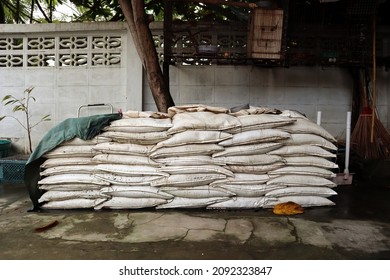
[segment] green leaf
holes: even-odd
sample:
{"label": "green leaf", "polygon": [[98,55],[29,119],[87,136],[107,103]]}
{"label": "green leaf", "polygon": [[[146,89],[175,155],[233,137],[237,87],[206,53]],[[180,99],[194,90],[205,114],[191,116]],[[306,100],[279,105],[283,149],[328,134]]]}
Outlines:
{"label": "green leaf", "polygon": [[7,95],[3,97],[2,102],[3,102],[13,97],[11,96],[13,95]]}
{"label": "green leaf", "polygon": [[1,121],[5,118],[7,117],[5,116],[0,116],[0,121]]}
{"label": "green leaf", "polygon": [[25,111],[25,106],[21,105],[18,105],[13,108],[13,112],[21,111]]}
{"label": "green leaf", "polygon": [[31,93],[34,88],[35,87],[30,87],[26,89],[25,92],[26,93],[29,95],[30,93],[31,95]]}
{"label": "green leaf", "polygon": [[51,119],[51,117],[49,113],[48,115],[47,115],[41,118],[43,119],[40,120],[45,121],[50,121]]}
{"label": "green leaf", "polygon": [[9,104],[14,104],[18,101],[16,100],[11,100],[7,102],[3,105],[5,106]]}

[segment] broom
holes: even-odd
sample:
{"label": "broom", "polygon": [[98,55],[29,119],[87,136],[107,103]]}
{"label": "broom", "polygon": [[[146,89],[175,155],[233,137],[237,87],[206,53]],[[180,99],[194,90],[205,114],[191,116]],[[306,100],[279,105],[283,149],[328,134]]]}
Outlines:
{"label": "broom", "polygon": [[[351,135],[351,149],[359,156],[364,159],[370,160],[379,159],[390,158],[390,136],[388,132],[378,118],[375,112],[373,113],[370,107],[365,107],[362,111],[355,126]],[[374,127],[371,123],[372,117],[374,117]],[[371,131],[373,131],[373,137],[371,142]]]}
{"label": "broom", "polygon": [[351,136],[351,147],[357,155],[364,159],[371,160],[389,158],[390,156],[390,135],[379,119],[375,109],[376,103],[376,57],[375,18],[374,16],[373,27],[373,66],[372,97],[372,109],[369,105],[367,93],[367,82],[366,75],[360,72],[359,78],[362,82],[362,109],[357,122]]}

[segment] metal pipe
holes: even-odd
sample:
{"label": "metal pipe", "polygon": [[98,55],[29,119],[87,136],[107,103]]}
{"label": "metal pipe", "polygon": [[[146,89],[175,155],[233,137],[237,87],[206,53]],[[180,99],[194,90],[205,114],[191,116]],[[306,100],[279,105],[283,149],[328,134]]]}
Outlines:
{"label": "metal pipe", "polygon": [[317,111],[317,125],[321,125],[321,111]]}
{"label": "metal pipe", "polygon": [[350,148],[350,144],[351,126],[351,112],[347,112],[347,117],[346,136],[346,142],[345,161],[345,165],[344,174],[349,174],[349,166]]}

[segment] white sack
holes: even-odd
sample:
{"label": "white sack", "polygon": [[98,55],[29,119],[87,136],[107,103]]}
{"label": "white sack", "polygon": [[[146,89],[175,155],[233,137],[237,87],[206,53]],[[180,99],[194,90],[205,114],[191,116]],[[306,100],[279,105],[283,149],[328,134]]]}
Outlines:
{"label": "white sack", "polygon": [[91,157],[96,153],[93,149],[93,145],[85,145],[81,146],[67,145],[69,146],[61,145],[63,146],[58,146],[55,148],[44,154],[42,157],[47,158],[54,158],[65,157],[63,158],[70,157],[84,157],[91,156]]}
{"label": "white sack", "polygon": [[44,170],[40,172],[40,176],[45,177],[43,176],[48,176],[62,174],[69,174],[78,173],[89,174],[94,173],[95,169],[95,165],[89,164],[87,165],[68,165],[52,167]]}
{"label": "white sack", "polygon": [[180,186],[187,187],[203,185],[208,184],[216,180],[218,180],[226,178],[226,176],[221,174],[217,174],[208,173],[204,174],[186,174],[170,175],[169,177],[165,177],[155,180],[151,182],[151,186]]}
{"label": "white sack", "polygon": [[291,118],[284,116],[277,115],[271,114],[260,114],[256,115],[248,115],[238,116],[238,120],[240,121],[241,127],[229,130],[230,133],[237,133],[247,131],[263,129],[280,127],[285,125],[290,124],[296,121],[296,119]]}
{"label": "white sack", "polygon": [[186,187],[160,187],[160,190],[170,194],[176,197],[193,198],[200,198],[221,197],[228,197],[236,195],[236,194],[232,192],[222,188],[215,187],[211,187],[208,185],[202,185],[204,186]]}
{"label": "white sack", "polygon": [[99,174],[93,175],[97,178],[109,184],[126,185],[150,185],[151,181],[155,180],[160,178],[162,176],[124,176],[112,174],[106,173],[108,174]]}
{"label": "white sack", "polygon": [[164,118],[160,119],[144,117],[139,117],[141,118],[124,118],[117,120],[111,122],[109,126],[112,127],[147,127],[151,129],[156,128],[161,128],[168,129],[173,126],[170,118]]}
{"label": "white sack", "polygon": [[199,198],[191,198],[175,197],[175,198],[169,201],[168,203],[160,205],[157,206],[156,209],[180,208],[203,208],[211,204],[223,201],[224,201],[230,198],[226,197],[221,197]]}
{"label": "white sack", "polygon": [[323,148],[317,146],[305,145],[296,145],[292,146],[284,146],[276,150],[274,150],[267,153],[270,155],[277,155],[285,157],[292,156],[298,157],[301,156],[314,156],[328,158],[335,158],[336,156],[335,154],[328,151]]}
{"label": "white sack", "polygon": [[41,163],[41,168],[48,168],[60,166],[71,165],[69,166],[78,165],[86,165],[88,164],[95,165],[96,163],[92,161],[92,157],[70,157],[68,158],[52,158],[45,160],[42,165]]}
{"label": "white sack", "polygon": [[121,155],[113,154],[100,154],[93,157],[93,161],[96,163],[111,163],[115,164],[134,165],[143,165],[158,166],[159,164],[148,157],[146,156]]}
{"label": "white sack", "polygon": [[330,133],[320,126],[315,123],[311,121],[306,119],[298,118],[295,123],[281,127],[279,128],[292,134],[295,133],[313,134],[318,135],[332,142],[336,142],[336,140]]}
{"label": "white sack", "polygon": [[154,207],[157,205],[163,204],[167,202],[165,199],[157,198],[138,198],[118,197],[112,197],[111,199],[104,202],[100,204],[95,206],[95,210],[99,210],[104,208],[115,209],[132,209],[147,208]]}
{"label": "white sack", "polygon": [[267,193],[274,190],[279,189],[284,187],[280,186],[276,186],[263,184],[229,184],[225,183],[227,184],[221,184],[216,188],[221,188],[234,193],[239,197],[254,197],[263,196]]}
{"label": "white sack", "polygon": [[281,114],[279,115],[281,116],[290,117],[288,118],[303,119],[308,120],[308,118],[306,117],[301,113],[295,110],[283,110]]}
{"label": "white sack", "polygon": [[258,144],[254,144],[244,145],[225,147],[225,150],[213,154],[212,156],[213,158],[218,157],[225,156],[244,155],[265,154],[271,151],[279,148],[283,146],[283,144],[281,143],[260,143]]}
{"label": "white sack", "polygon": [[169,137],[165,131],[161,132],[136,133],[120,132],[114,131],[107,131],[100,134],[104,137],[110,138],[118,142],[129,143],[139,144],[144,145],[152,145],[164,140],[168,138]]}
{"label": "white sack", "polygon": [[253,106],[249,106],[249,108],[243,108],[236,112],[229,112],[229,114],[237,117],[241,116],[250,115],[272,114],[279,114],[282,112],[279,110],[274,108],[262,107]]}
{"label": "white sack", "polygon": [[172,117],[176,114],[184,113],[189,112],[210,112],[218,114],[219,113],[223,114],[228,113],[229,110],[227,108],[212,106],[201,104],[191,104],[187,105],[181,105],[173,106],[168,108],[168,115]]}
{"label": "white sack", "polygon": [[229,164],[226,168],[233,172],[234,173],[240,173],[259,174],[263,174],[270,173],[268,172],[282,167],[286,165],[283,163],[273,163],[275,164],[259,165],[231,165]]}
{"label": "white sack", "polygon": [[191,130],[180,132],[175,134],[170,138],[166,140],[160,142],[155,145],[157,146],[153,147],[153,151],[154,150],[161,147],[170,147],[191,144],[216,143],[228,139],[232,137],[232,135],[228,133],[219,131],[209,131],[201,130],[197,131]]}
{"label": "white sack", "polygon": [[93,138],[89,140],[84,140],[77,137],[76,137],[71,140],[67,141],[60,145],[74,145],[78,146],[89,145],[95,145],[99,143],[103,143],[111,141],[111,139],[103,137],[102,137],[99,135],[98,135]]}
{"label": "white sack", "polygon": [[321,136],[313,134],[295,133],[294,133],[290,135],[290,139],[284,140],[283,143],[285,145],[309,145],[318,146],[329,150],[336,151],[337,151],[337,148],[333,143],[326,139]]}
{"label": "white sack", "polygon": [[271,208],[275,206],[276,204],[290,202],[290,201],[298,204],[302,206],[303,207],[326,206],[332,206],[336,204],[327,198],[318,196],[283,196],[281,197],[275,198],[278,200],[271,203],[271,202],[266,205],[264,205],[264,208]]}
{"label": "white sack", "polygon": [[170,119],[169,115],[167,113],[150,111],[143,111],[129,110],[122,113],[122,117],[123,119],[132,118],[144,118],[163,119]]}
{"label": "white sack", "polygon": [[302,156],[300,157],[288,157],[284,158],[285,160],[286,165],[291,166],[311,166],[329,169],[334,169],[338,168],[338,165],[333,162],[328,160],[324,158],[312,156]]}
{"label": "white sack", "polygon": [[221,151],[224,149],[224,148],[216,144],[191,144],[187,145],[172,147],[166,147],[160,148],[150,154],[150,157],[153,158],[169,157],[178,156],[183,156],[206,155],[210,155],[216,152]]}
{"label": "white sack", "polygon": [[101,194],[107,196],[107,195],[112,196],[120,197],[139,198],[155,198],[170,199],[173,197],[171,194],[160,191],[160,189],[155,187],[147,186],[122,186],[118,185],[118,186],[113,185],[109,187],[103,187],[100,191]]}
{"label": "white sack", "polygon": [[332,178],[336,177],[336,174],[329,170],[324,168],[309,166],[301,167],[303,166],[286,166],[288,167],[284,167],[267,172],[270,177],[274,177],[282,175],[309,175],[321,177],[326,178]]}
{"label": "white sack", "polygon": [[255,155],[233,156],[228,156],[220,157],[217,159],[223,160],[226,164],[231,165],[250,165],[248,166],[257,165],[269,165],[277,163],[284,163],[284,159],[280,156],[276,155],[258,154],[260,155]]}
{"label": "white sack", "polygon": [[54,201],[72,199],[81,198],[92,199],[103,198],[108,196],[101,195],[100,190],[80,190],[74,191],[68,190],[64,191],[52,190],[51,190],[46,192],[39,198],[38,202],[40,203],[48,201]]}
{"label": "white sack", "polygon": [[160,132],[165,131],[169,128],[161,127],[139,127],[121,126],[117,126],[111,127],[113,126],[108,126],[104,128],[103,131],[112,132],[134,133],[136,133],[134,134],[141,133]]}
{"label": "white sack", "polygon": [[191,156],[179,156],[165,157],[153,159],[157,162],[164,165],[169,166],[184,166],[203,165],[225,165],[225,163],[224,162],[219,160],[220,159],[214,159],[207,155],[195,155]]}
{"label": "white sack", "polygon": [[184,166],[164,166],[159,169],[162,171],[171,174],[193,174],[206,173],[210,173],[223,174],[227,176],[234,176],[233,172],[223,167],[216,165],[204,165],[188,166],[182,165]]}
{"label": "white sack", "polygon": [[108,142],[110,143],[105,143],[97,144],[93,149],[98,152],[112,154],[136,155],[142,155],[146,156],[149,153],[152,146],[141,145],[137,144],[126,143],[122,143]]}
{"label": "white sack", "polygon": [[338,186],[332,181],[328,180],[328,179],[316,176],[308,175],[283,175],[270,179],[267,183],[267,185],[272,185],[293,186],[299,186],[297,187],[306,186],[313,186],[328,187],[332,188]]}
{"label": "white sack", "polygon": [[46,177],[37,182],[40,185],[67,184],[83,184],[104,185],[110,185],[107,182],[97,178],[94,175],[90,174],[58,174],[60,175],[55,175]]}
{"label": "white sack", "polygon": [[95,199],[77,198],[73,198],[75,199],[71,199],[56,201],[50,201],[40,206],[40,208],[45,209],[75,209],[88,208],[92,208],[106,200],[107,199]]}
{"label": "white sack", "polygon": [[237,173],[233,175],[235,176],[233,177],[229,177],[225,179],[216,181],[211,183],[212,186],[221,186],[221,184],[262,184],[268,181],[271,178],[266,174],[251,174]]}
{"label": "white sack", "polygon": [[232,138],[221,142],[220,141],[219,145],[224,146],[234,146],[250,144],[256,144],[260,143],[278,141],[287,139],[291,136],[289,133],[276,129],[262,129],[260,130],[248,131],[236,134],[234,134]]}
{"label": "white sack", "polygon": [[225,201],[212,204],[207,207],[207,209],[244,209],[261,208],[268,199],[263,196],[259,197],[235,197]]}
{"label": "white sack", "polygon": [[326,187],[288,187],[279,189],[267,192],[265,195],[267,197],[272,197],[291,196],[305,196],[303,195],[316,196],[327,197],[332,196],[337,194],[333,189]]}
{"label": "white sack", "polygon": [[147,165],[133,165],[113,164],[98,164],[95,168],[99,171],[103,171],[109,173],[128,176],[133,176],[131,175],[138,176],[150,175],[157,176],[169,176],[169,174],[155,167]]}
{"label": "white sack", "polygon": [[65,183],[63,184],[43,184],[38,186],[39,190],[54,191],[67,191],[65,192],[71,191],[90,190],[100,190],[102,186],[103,185],[89,184]]}
{"label": "white sack", "polygon": [[186,113],[188,112],[174,115],[172,121],[173,127],[168,130],[168,134],[172,134],[191,129],[196,130],[225,130],[237,127],[241,125],[237,118],[226,114],[217,114],[210,112],[194,112]]}

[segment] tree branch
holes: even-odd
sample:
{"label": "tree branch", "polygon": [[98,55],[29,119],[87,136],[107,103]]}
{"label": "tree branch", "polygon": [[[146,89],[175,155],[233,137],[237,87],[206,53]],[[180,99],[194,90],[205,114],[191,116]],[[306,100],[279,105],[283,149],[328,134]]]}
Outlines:
{"label": "tree branch", "polygon": [[150,21],[145,12],[143,0],[119,0],[122,9],[133,37],[134,43],[143,65],[157,108],[161,112],[167,112],[168,108],[175,105],[169,91],[169,86],[165,84],[153,39],[153,37],[148,25]]}
{"label": "tree branch", "polygon": [[47,16],[45,12],[41,6],[39,2],[39,0],[37,0],[36,3],[40,11],[43,15],[45,17],[46,21],[50,23],[51,21],[49,17]]}
{"label": "tree branch", "polygon": [[144,61],[143,57],[144,55],[141,49],[139,40],[138,38],[134,20],[132,4],[131,5],[131,0],[119,0],[119,3],[121,7],[123,13],[128,24],[129,29],[131,34],[138,54],[144,67],[145,67]]}

